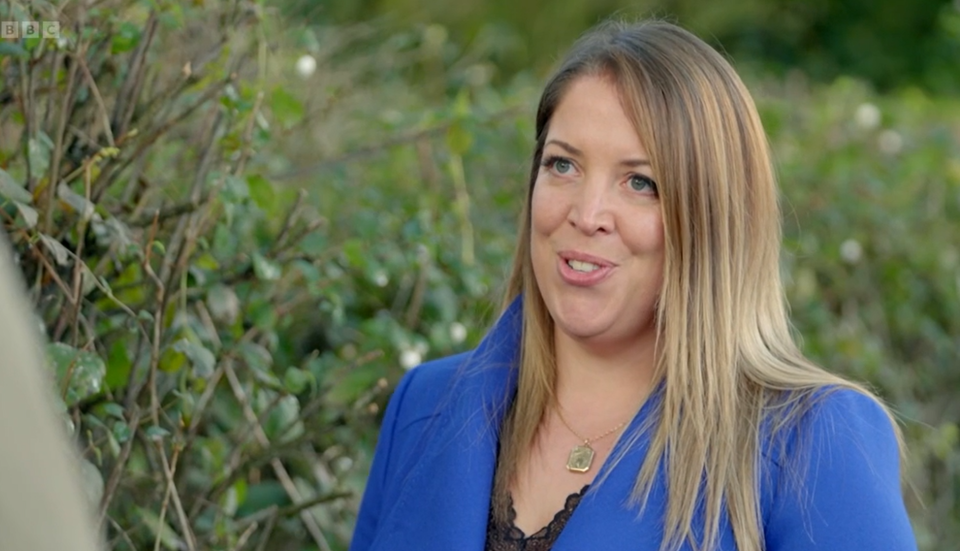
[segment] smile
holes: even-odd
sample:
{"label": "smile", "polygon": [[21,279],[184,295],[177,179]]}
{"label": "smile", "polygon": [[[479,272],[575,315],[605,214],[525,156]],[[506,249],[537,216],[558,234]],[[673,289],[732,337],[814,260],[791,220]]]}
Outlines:
{"label": "smile", "polygon": [[592,287],[599,284],[608,278],[613,272],[617,265],[600,257],[576,251],[564,251],[559,254],[557,266],[560,278],[567,284],[577,287]]}
{"label": "smile", "polygon": [[599,265],[593,263],[582,261],[574,260],[570,259],[572,260],[567,260],[567,263],[573,270],[584,273],[589,273],[594,271],[600,269]]}

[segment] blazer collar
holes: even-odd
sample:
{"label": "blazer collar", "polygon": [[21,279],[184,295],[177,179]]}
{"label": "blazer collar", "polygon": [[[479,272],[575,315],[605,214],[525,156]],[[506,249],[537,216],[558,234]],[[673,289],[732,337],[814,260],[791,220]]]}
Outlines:
{"label": "blazer collar", "polygon": [[[521,298],[517,298],[510,306],[477,348],[466,359],[450,388],[449,399],[423,441],[420,458],[402,490],[390,522],[390,549],[456,549],[466,551],[483,551],[498,447],[498,432],[508,405],[515,392],[522,323]],[[638,508],[629,504],[629,495],[647,449],[647,438],[641,438],[640,444],[625,452],[600,486],[588,491],[569,520],[553,549],[557,551],[588,549],[657,549],[662,528],[659,521],[661,507],[647,509],[653,514],[638,518]],[[632,421],[629,431],[640,430],[643,420],[651,415],[659,392],[655,392]],[[662,485],[657,483],[650,497],[650,504],[661,501]],[[620,454],[622,443],[618,443],[612,455]]]}
{"label": "blazer collar", "polygon": [[435,390],[445,392],[437,416],[429,421],[418,445],[420,455],[404,483],[379,542],[383,549],[397,550],[454,549],[466,551],[483,551],[497,451],[499,427],[516,387],[516,370],[522,330],[521,298],[517,297],[474,351],[467,356],[448,388]]}

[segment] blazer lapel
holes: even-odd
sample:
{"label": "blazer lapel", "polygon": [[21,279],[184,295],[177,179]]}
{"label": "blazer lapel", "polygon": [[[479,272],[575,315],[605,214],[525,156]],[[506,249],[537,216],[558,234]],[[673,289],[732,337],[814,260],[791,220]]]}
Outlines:
{"label": "blazer lapel", "polygon": [[[630,494],[649,447],[649,433],[643,433],[633,447],[623,452],[625,442],[621,438],[610,458],[622,453],[622,457],[612,469],[606,463],[598,476],[595,483],[580,502],[568,521],[552,549],[556,551],[577,551],[585,549],[601,549],[643,551],[655,551],[659,549],[663,532],[662,521],[665,487],[661,471],[658,475],[642,516],[637,505],[630,504]],[[655,414],[659,393],[655,391],[634,418],[626,434],[632,434],[649,424],[650,417]]]}
{"label": "blazer lapel", "polygon": [[[625,451],[620,461],[612,468],[605,464],[600,476],[609,470],[607,478],[590,490],[581,501],[555,543],[552,551],[579,551],[585,549],[599,549],[623,551],[658,551],[663,538],[667,499],[667,484],[664,469],[658,469],[642,515],[639,505],[630,504],[630,497],[636,478],[649,450],[650,432],[645,430],[629,449],[623,439],[618,443],[612,456]],[[635,434],[644,427],[652,427],[658,414],[659,402],[663,396],[663,383],[660,384],[632,421],[628,434]],[[720,531],[715,550],[734,550],[736,546],[732,528],[724,511],[720,519]],[[692,524],[696,538],[702,538],[703,512],[701,507],[695,512]],[[691,551],[690,542],[683,542],[680,550]]]}
{"label": "blazer lapel", "polygon": [[498,431],[507,406],[516,386],[516,365],[520,331],[520,309],[518,300],[505,313],[477,349],[466,359],[450,389],[437,389],[449,394],[438,416],[434,419],[422,441],[421,457],[410,474],[390,515],[381,546],[386,549],[482,551],[485,543],[488,514],[498,446]]}

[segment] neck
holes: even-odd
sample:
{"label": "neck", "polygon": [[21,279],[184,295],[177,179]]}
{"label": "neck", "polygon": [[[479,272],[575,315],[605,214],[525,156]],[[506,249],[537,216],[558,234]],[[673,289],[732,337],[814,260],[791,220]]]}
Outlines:
{"label": "neck", "polygon": [[654,342],[650,339],[637,341],[620,347],[602,346],[580,341],[559,332],[555,337],[555,346],[557,362],[557,379],[556,396],[560,406],[593,424],[614,424],[636,412],[652,388],[655,365]]}

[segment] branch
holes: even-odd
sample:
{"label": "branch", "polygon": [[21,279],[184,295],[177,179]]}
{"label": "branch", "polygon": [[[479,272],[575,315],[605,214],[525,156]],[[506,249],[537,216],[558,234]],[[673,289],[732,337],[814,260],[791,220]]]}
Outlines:
{"label": "branch", "polygon": [[168,207],[151,209],[147,209],[141,212],[138,217],[130,221],[128,225],[132,227],[144,227],[149,225],[156,220],[160,222],[186,214],[193,213],[209,200],[209,194],[202,194],[197,201],[190,200],[175,204]]}
{"label": "branch", "polygon": [[238,540],[236,545],[232,549],[232,551],[240,551],[246,544],[249,539],[252,535],[254,531],[258,528],[258,523],[252,523],[243,533]]}
{"label": "branch", "polygon": [[132,118],[143,83],[146,65],[145,61],[146,55],[155,35],[158,19],[155,11],[151,11],[147,21],[139,43],[128,68],[127,76],[117,96],[115,104],[112,123],[121,137],[125,134]]}
{"label": "branch", "polygon": [[339,499],[351,497],[353,493],[347,492],[333,492],[316,496],[315,497],[297,504],[289,505],[283,508],[273,505],[240,520],[238,525],[254,524],[264,519],[274,516],[282,518],[300,514],[304,511],[318,505]]}
{"label": "branch", "polygon": [[85,52],[79,52],[72,55],[73,59],[77,62],[82,70],[97,104],[99,108],[106,137],[110,147],[115,147],[116,145],[111,128],[109,116],[106,107],[95,80],[92,75],[86,63],[85,56]]}
{"label": "branch", "polygon": [[[338,164],[346,163],[363,159],[380,153],[391,148],[417,142],[423,139],[437,135],[446,131],[459,121],[452,120],[422,130],[398,134],[379,143],[349,151],[342,154],[282,173],[269,176],[272,181],[279,181],[292,179],[308,175]],[[490,116],[487,121],[491,121],[511,117],[523,110],[524,106],[514,106],[502,110]]]}
{"label": "branch", "polygon": [[272,507],[274,513],[268,518],[266,526],[261,536],[260,542],[255,551],[265,551],[277,519],[276,510],[276,506]]}
{"label": "branch", "polygon": [[[184,533],[188,549],[188,551],[196,551],[196,538],[193,533],[186,515],[177,489],[174,480],[174,472],[179,454],[174,450],[173,463],[172,467],[166,456],[162,442],[157,442],[158,449],[163,468],[163,473],[167,483],[167,492],[172,499],[179,523]],[[157,539],[157,545],[159,545],[159,533]],[[163,516],[161,516],[161,525]]]}
{"label": "branch", "polygon": [[243,173],[251,152],[252,135],[255,122],[263,101],[264,94],[262,90],[257,93],[255,102],[248,119],[243,135],[243,139],[241,147],[241,155],[235,167],[234,174],[238,176]]}
{"label": "branch", "polygon": [[[191,116],[195,110],[206,104],[220,93],[226,85],[235,80],[235,74],[231,75],[208,88],[200,97],[178,114],[165,121],[152,129],[147,133],[137,135],[142,136],[138,142],[136,149],[117,165],[108,165],[101,173],[94,185],[94,197],[99,197],[100,191],[108,188],[111,184],[111,179],[128,167],[133,161],[137,159],[163,135],[173,127]],[[185,81],[191,81],[192,77],[186,76]],[[101,180],[106,183],[100,185]]]}
{"label": "branch", "polygon": [[[135,551],[137,547],[134,544],[127,533],[113,518],[108,516],[107,519],[109,522],[120,535],[117,537],[122,537],[127,544],[131,550]],[[115,547],[111,544],[110,548],[112,549]]]}
{"label": "branch", "polygon": [[[249,422],[253,423],[256,437],[262,446],[269,447],[270,442],[249,402],[245,392],[232,366],[232,362],[228,359],[225,363],[225,373],[236,398],[241,405],[245,416]],[[287,494],[295,505],[304,501],[293,481],[280,460],[275,458],[271,462],[274,472]],[[307,510],[301,510],[299,515],[307,530],[321,551],[331,551],[330,547],[322,533],[314,516]]]}
{"label": "branch", "polygon": [[44,217],[43,232],[48,234],[52,232],[54,206],[56,199],[56,192],[59,181],[61,164],[63,155],[63,144],[69,117],[69,109],[73,100],[74,86],[78,64],[72,63],[67,78],[67,89],[62,99],[57,130],[55,136],[54,154],[51,163],[50,179],[47,183],[47,202]]}
{"label": "branch", "polygon": [[103,522],[107,517],[107,511],[113,499],[116,492],[126,464],[130,455],[134,441],[134,435],[138,428],[141,416],[141,409],[134,404],[132,407],[132,414],[127,426],[130,432],[130,437],[125,443],[106,483],[104,493],[99,506],[98,520],[98,525],[102,526]]}

